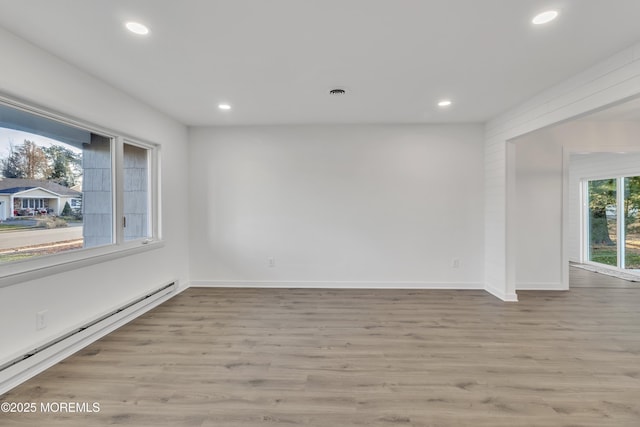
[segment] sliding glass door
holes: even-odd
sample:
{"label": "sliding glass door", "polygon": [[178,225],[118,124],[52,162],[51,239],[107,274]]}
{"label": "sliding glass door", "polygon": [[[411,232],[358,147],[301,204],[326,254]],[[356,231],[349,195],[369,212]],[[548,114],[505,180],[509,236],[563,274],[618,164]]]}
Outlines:
{"label": "sliding glass door", "polygon": [[640,269],[640,176],[610,178],[586,181],[585,202],[587,209],[585,225],[586,260],[592,262],[608,265],[624,269]]}
{"label": "sliding glass door", "polygon": [[598,180],[588,181],[588,234],[589,238],[588,255],[588,260],[594,262],[615,266],[618,266],[617,235],[617,179],[604,179]]}

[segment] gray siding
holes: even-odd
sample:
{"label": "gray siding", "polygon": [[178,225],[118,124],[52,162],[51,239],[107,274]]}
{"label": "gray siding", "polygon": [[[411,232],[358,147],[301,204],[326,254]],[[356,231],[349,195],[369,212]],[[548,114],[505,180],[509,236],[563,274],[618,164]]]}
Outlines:
{"label": "gray siding", "polygon": [[94,247],[113,243],[113,221],[112,176],[112,169],[111,142],[109,138],[92,134],[90,144],[83,144],[83,226],[84,247]]}
{"label": "gray siding", "polygon": [[123,161],[124,171],[124,215],[126,219],[126,226],[124,229],[124,236],[125,240],[131,240],[141,238],[149,237],[148,214],[149,214],[148,191],[148,150],[133,145],[125,144]]}

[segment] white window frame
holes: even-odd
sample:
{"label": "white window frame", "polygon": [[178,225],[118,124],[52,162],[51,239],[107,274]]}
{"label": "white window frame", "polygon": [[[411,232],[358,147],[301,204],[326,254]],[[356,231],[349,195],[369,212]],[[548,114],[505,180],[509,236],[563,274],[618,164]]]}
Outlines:
{"label": "white window frame", "polygon": [[[117,176],[124,177],[124,144],[129,145],[144,149],[148,151],[147,164],[147,181],[148,185],[147,204],[149,210],[148,217],[148,228],[151,233],[151,237],[147,237],[136,239],[126,241],[124,237],[124,227],[118,227],[116,235],[116,241],[122,243],[140,242],[147,245],[154,237],[159,236],[160,232],[157,219],[159,215],[159,206],[158,202],[159,196],[159,174],[158,176],[159,168],[159,149],[158,145],[151,144],[138,140],[126,137],[120,137],[117,146],[117,151],[121,157],[119,162],[116,165]],[[117,217],[120,218],[120,225],[124,222],[124,184],[121,178],[117,193],[116,204]]]}
{"label": "white window frame", "polygon": [[[113,216],[113,243],[103,246],[73,250],[57,254],[39,256],[29,259],[0,264],[0,288],[30,280],[34,280],[54,274],[104,262],[114,259],[158,248],[165,246],[161,236],[160,163],[160,145],[156,144],[115,131],[104,128],[28,103],[0,94],[0,103],[7,106],[107,137],[111,139]],[[124,242],[124,232],[122,231],[123,191],[122,179],[123,175],[123,151],[125,143],[149,149],[149,199],[149,214],[151,237]]]}

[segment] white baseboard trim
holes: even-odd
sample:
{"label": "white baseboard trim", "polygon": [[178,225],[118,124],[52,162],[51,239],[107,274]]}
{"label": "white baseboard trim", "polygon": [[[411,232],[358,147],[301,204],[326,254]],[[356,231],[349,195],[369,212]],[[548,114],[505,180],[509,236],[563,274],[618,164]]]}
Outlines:
{"label": "white baseboard trim", "polygon": [[484,290],[505,302],[517,302],[518,300],[517,294],[515,292],[512,294],[508,294],[501,290],[494,287],[489,284],[488,283],[484,289]]}
{"label": "white baseboard trim", "polygon": [[174,280],[177,286],[165,290],[123,310],[39,352],[7,368],[0,372],[0,396],[13,388],[40,373],[120,327],[149,311],[188,288],[188,284],[181,284],[178,280]]}
{"label": "white baseboard trim", "polygon": [[430,289],[453,290],[484,290],[484,284],[472,282],[415,282],[411,281],[385,282],[353,281],[253,281],[231,280],[196,280],[190,282],[190,287],[216,287],[225,288],[229,287],[246,288],[317,288],[340,289]]}
{"label": "white baseboard trim", "polygon": [[560,282],[524,282],[522,283],[516,283],[516,290],[529,290],[552,291],[565,291],[569,289]]}

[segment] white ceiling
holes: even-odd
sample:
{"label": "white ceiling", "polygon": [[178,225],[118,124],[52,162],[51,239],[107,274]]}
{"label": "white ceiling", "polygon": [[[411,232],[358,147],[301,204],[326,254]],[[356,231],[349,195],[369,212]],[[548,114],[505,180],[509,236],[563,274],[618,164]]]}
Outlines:
{"label": "white ceiling", "polygon": [[[311,123],[382,123],[483,122],[640,40],[640,0],[173,0],[0,0],[0,25],[188,125]],[[560,10],[559,18],[546,26],[534,26],[529,22],[535,13],[551,8]],[[131,19],[149,25],[151,34],[145,39],[124,31],[123,22]],[[437,109],[436,101],[449,96],[455,104],[445,110]],[[347,89],[347,96],[331,97],[327,92],[336,85]],[[230,102],[232,110],[224,112],[217,109],[218,102]]]}

